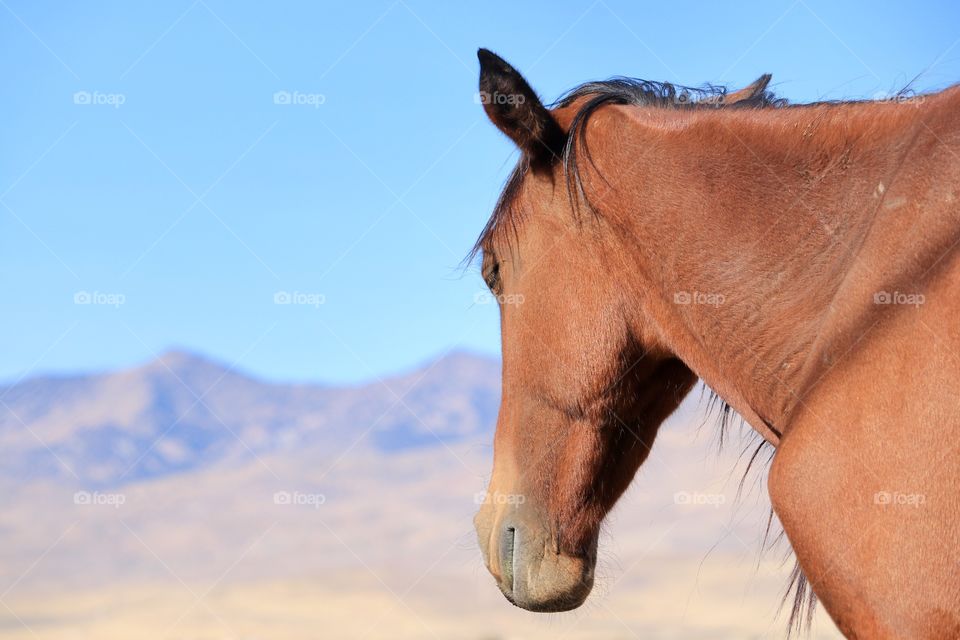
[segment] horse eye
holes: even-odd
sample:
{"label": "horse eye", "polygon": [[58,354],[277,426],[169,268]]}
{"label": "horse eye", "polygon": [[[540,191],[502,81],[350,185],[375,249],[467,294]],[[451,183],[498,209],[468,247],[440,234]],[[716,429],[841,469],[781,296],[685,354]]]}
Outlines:
{"label": "horse eye", "polygon": [[485,269],[482,275],[484,280],[491,291],[496,292],[500,285],[499,262],[493,261],[487,269]]}

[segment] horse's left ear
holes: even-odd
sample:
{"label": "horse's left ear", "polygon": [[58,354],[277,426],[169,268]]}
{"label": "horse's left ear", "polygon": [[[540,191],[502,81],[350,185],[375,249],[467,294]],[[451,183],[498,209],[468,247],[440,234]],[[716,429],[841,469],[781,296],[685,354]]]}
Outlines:
{"label": "horse's left ear", "polygon": [[750,85],[742,89],[726,95],[723,101],[724,104],[732,104],[761,97],[766,90],[768,85],[772,78],[771,74],[764,74]]}
{"label": "horse's left ear", "polygon": [[560,155],[565,139],[562,129],[523,77],[510,65],[496,54],[482,48],[477,51],[480,64],[479,96],[488,117],[498,128],[515,142],[534,165],[548,164]]}

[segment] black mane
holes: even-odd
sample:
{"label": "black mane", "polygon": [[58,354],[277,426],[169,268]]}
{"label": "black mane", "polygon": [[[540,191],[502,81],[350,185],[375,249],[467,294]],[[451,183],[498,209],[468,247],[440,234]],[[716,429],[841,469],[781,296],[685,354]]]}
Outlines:
{"label": "black mane", "polygon": [[740,100],[734,104],[726,104],[725,99],[729,92],[728,87],[708,84],[698,88],[684,86],[666,82],[661,82],[618,76],[602,81],[594,81],[583,83],[563,95],[552,107],[562,107],[567,106],[579,98],[590,95],[595,96],[589,105],[596,101],[600,104],[616,104],[695,109],[703,109],[727,107],[740,108],[775,107],[786,106],[786,100],[778,98],[770,91],[764,90],[751,97]]}

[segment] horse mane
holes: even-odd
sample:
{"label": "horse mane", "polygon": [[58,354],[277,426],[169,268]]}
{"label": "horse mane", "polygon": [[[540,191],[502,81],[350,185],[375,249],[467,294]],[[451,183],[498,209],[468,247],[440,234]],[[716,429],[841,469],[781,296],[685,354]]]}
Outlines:
{"label": "horse mane", "polygon": [[[614,105],[653,106],[658,108],[680,110],[748,109],[779,108],[789,106],[788,102],[765,88],[745,98],[729,104],[725,100],[729,92],[728,87],[708,84],[698,88],[626,77],[614,77],[607,80],[583,83],[561,96],[550,108],[565,108],[580,100],[584,101],[572,120],[560,158],[573,210],[578,213],[581,203],[593,211],[583,187],[580,157],[593,164],[586,140],[586,127],[592,115],[603,106]],[[490,249],[495,238],[502,233],[508,234],[509,247],[514,248],[523,213],[515,204],[524,180],[531,166],[523,155],[508,177],[491,216],[464,261],[467,266]],[[781,601],[781,610],[790,601],[787,639],[795,632],[802,634],[810,630],[817,599],[796,559]],[[708,415],[716,413],[719,430],[719,447],[723,446],[732,425],[744,419],[726,402],[710,389],[707,404]],[[748,444],[742,453],[741,458],[754,446],[740,482],[738,497],[750,472],[763,452],[767,454],[766,465],[772,461],[776,449],[752,430],[752,436],[761,442]],[[763,552],[786,538],[782,529],[771,538],[775,515],[771,507],[761,547]]]}
{"label": "horse mane", "polygon": [[699,88],[623,77],[615,77],[605,81],[584,83],[565,94],[553,107],[566,107],[581,99],[586,100],[572,120],[562,154],[562,161],[572,208],[577,212],[582,202],[592,211],[582,183],[581,168],[578,158],[582,150],[584,158],[594,166],[586,140],[586,127],[593,114],[602,107],[609,105],[652,106],[665,109],[686,110],[748,109],[787,107],[788,102],[765,88],[749,96],[730,104],[725,101],[728,91],[727,87],[708,84]]}
{"label": "horse mane", "polygon": [[[573,119],[560,157],[574,210],[578,210],[580,202],[588,203],[582,184],[578,156],[582,150],[584,157],[592,163],[586,141],[586,126],[591,116],[600,108],[607,105],[653,106],[666,109],[685,110],[772,108],[787,106],[787,100],[777,97],[765,88],[733,103],[725,102],[730,90],[726,86],[709,84],[699,87],[691,87],[670,83],[618,76],[606,80],[586,82],[565,93],[555,102],[548,106],[552,109],[568,107],[578,100],[586,100]],[[494,237],[505,228],[515,237],[522,213],[514,205],[524,178],[529,170],[529,162],[522,156],[508,178],[490,217],[464,262],[468,265],[490,247]]]}

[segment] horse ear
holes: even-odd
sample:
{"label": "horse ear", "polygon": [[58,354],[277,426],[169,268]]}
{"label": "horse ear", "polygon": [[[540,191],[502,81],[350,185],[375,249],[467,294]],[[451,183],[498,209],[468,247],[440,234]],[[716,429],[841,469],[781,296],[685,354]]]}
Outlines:
{"label": "horse ear", "polygon": [[764,74],[754,82],[748,86],[742,89],[726,95],[723,101],[724,104],[732,104],[761,97],[766,90],[768,85],[772,78],[771,74]]}
{"label": "horse ear", "polygon": [[482,48],[477,51],[480,64],[479,97],[485,111],[492,122],[504,133],[515,142],[533,164],[547,164],[559,156],[566,138],[559,125],[523,77],[509,64],[491,51]]}

